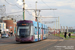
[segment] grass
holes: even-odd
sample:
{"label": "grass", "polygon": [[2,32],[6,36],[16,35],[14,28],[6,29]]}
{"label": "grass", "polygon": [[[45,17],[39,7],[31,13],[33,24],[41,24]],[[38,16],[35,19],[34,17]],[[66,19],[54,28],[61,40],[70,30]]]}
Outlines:
{"label": "grass", "polygon": [[75,36],[71,36],[71,38],[75,38]]}
{"label": "grass", "polygon": [[[55,36],[58,36],[66,39],[71,39],[67,36],[66,38],[64,37],[64,33],[60,33],[60,36],[59,34],[55,34]],[[75,38],[75,36],[73,36],[71,35],[71,38]],[[74,33],[70,33],[72,34]]]}

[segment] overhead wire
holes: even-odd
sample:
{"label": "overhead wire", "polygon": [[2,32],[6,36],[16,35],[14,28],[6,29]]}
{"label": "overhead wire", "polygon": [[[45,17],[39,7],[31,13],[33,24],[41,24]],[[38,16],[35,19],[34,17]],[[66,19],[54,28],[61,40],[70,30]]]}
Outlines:
{"label": "overhead wire", "polygon": [[[19,11],[17,12],[6,13],[9,14],[20,13],[24,11]],[[34,16],[28,12],[30,11],[25,10],[29,13],[27,14]]]}
{"label": "overhead wire", "polygon": [[46,6],[50,8],[43,0],[41,0]]}
{"label": "overhead wire", "polygon": [[6,13],[9,14],[20,13],[24,11],[19,11],[17,12]]}
{"label": "overhead wire", "polygon": [[6,2],[11,5],[14,6],[15,6],[15,4],[11,4],[5,0],[5,2]]}
{"label": "overhead wire", "polygon": [[[46,6],[50,8],[43,0],[41,0]],[[55,13],[53,9],[54,18],[55,17]]]}
{"label": "overhead wire", "polygon": [[30,12],[26,10],[29,14],[30,15],[34,16],[30,13]]}
{"label": "overhead wire", "polygon": [[[19,9],[24,9],[22,8],[21,8],[15,4],[11,4],[7,1],[6,0],[4,1],[13,6],[17,6]],[[9,14],[18,13],[20,12],[14,12],[12,13],[7,13]],[[32,16],[34,15],[30,14],[30,12],[26,10],[29,14],[29,15],[33,15]]]}
{"label": "overhead wire", "polygon": [[5,0],[5,2],[13,6],[17,6],[19,9],[23,9],[21,8],[15,4],[12,4]]}
{"label": "overhead wire", "polygon": [[[41,0],[46,6],[50,8],[50,6],[49,6],[42,0]],[[53,9],[53,15],[55,18],[55,13]]]}

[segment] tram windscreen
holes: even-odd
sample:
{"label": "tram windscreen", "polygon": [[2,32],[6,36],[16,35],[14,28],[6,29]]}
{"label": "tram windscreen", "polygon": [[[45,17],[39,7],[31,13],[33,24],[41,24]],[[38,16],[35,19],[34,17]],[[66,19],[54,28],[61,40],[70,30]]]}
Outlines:
{"label": "tram windscreen", "polygon": [[21,28],[19,29],[19,33],[21,37],[26,37],[30,35],[29,31],[29,27],[25,28]]}

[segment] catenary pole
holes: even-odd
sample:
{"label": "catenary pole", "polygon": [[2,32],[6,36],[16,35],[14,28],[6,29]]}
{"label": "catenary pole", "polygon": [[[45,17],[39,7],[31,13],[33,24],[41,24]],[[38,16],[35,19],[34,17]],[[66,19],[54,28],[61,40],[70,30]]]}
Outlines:
{"label": "catenary pole", "polygon": [[[58,18],[58,31],[59,31],[59,16]],[[58,33],[59,33],[59,32],[58,32]]]}
{"label": "catenary pole", "polygon": [[56,35],[57,33],[57,18],[56,20]]}
{"label": "catenary pole", "polygon": [[25,0],[23,0],[23,20],[25,20]]}
{"label": "catenary pole", "polygon": [[35,21],[39,20],[37,18],[37,0],[35,4],[35,10],[36,8],[35,13]]}

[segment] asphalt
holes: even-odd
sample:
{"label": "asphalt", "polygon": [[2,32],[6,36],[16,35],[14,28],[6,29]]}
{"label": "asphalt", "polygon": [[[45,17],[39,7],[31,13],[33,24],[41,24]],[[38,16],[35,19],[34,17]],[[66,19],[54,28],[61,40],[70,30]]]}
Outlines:
{"label": "asphalt", "polygon": [[60,37],[55,36],[51,35],[49,35],[47,39],[40,41],[32,43],[31,42],[29,43],[20,43],[15,41],[15,37],[14,36],[7,38],[2,38],[4,39],[0,38],[0,50],[75,50],[75,40],[71,39],[72,40],[66,40]]}

